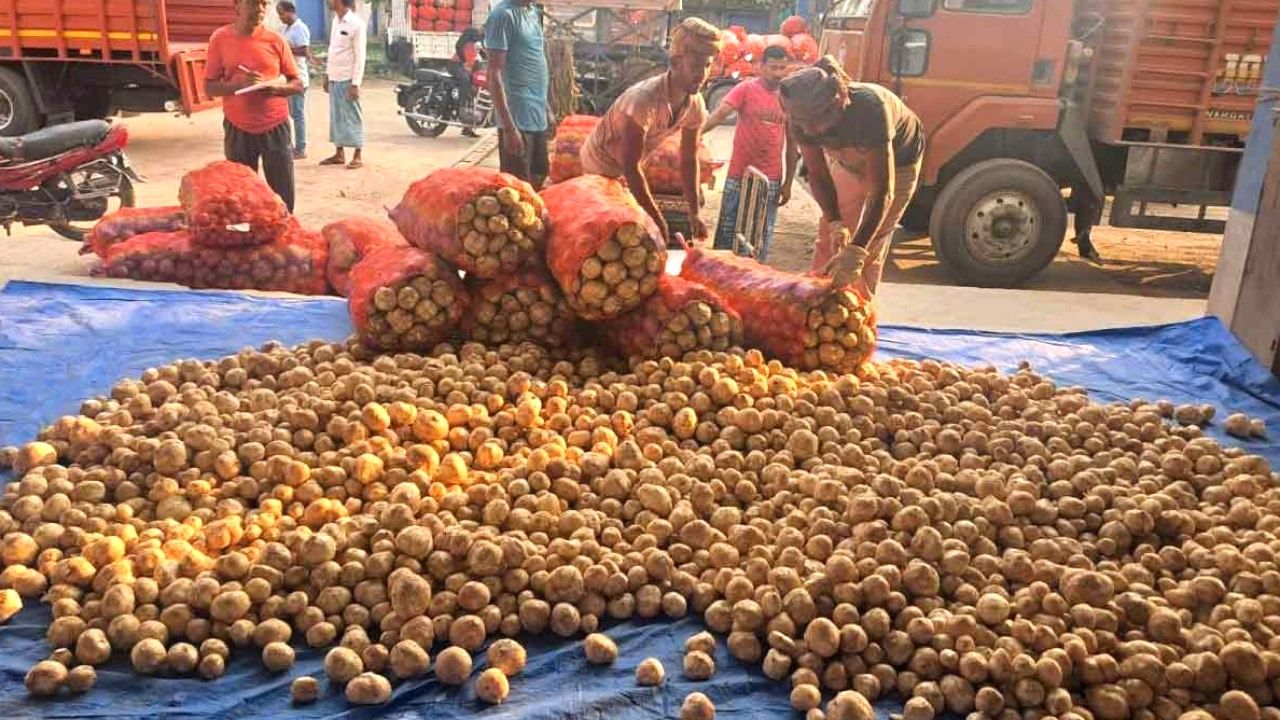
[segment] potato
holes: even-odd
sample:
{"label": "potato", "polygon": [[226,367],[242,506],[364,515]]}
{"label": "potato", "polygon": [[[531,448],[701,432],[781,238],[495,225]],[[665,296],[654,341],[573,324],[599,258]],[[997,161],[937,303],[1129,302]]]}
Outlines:
{"label": "potato", "polygon": [[639,686],[657,686],[662,684],[665,678],[665,669],[660,661],[656,658],[650,657],[641,661],[636,670],[636,681]]}
{"label": "potato", "polygon": [[496,704],[503,702],[509,694],[509,683],[506,675],[499,668],[488,668],[478,676],[475,687],[477,698],[486,703]]}
{"label": "potato", "polygon": [[875,716],[870,702],[862,694],[852,691],[844,691],[839,693],[828,703],[825,715],[831,720],[873,720]]}
{"label": "potato", "polygon": [[174,673],[183,674],[189,673],[196,668],[200,658],[197,648],[188,643],[176,643],[168,649],[165,662],[167,669]]}
{"label": "potato", "polygon": [[519,643],[512,639],[502,638],[491,644],[486,652],[486,658],[490,667],[497,668],[507,677],[513,676],[522,672],[526,665],[527,661],[526,651]]}
{"label": "potato", "polygon": [[370,672],[363,672],[346,683],[345,696],[348,702],[358,705],[376,705],[386,703],[391,697],[391,686],[389,680],[384,676]]}
{"label": "potato", "polygon": [[713,658],[703,651],[696,650],[687,653],[684,657],[683,666],[684,676],[692,680],[701,681],[709,679],[715,674],[716,668]]}
{"label": "potato", "polygon": [[326,654],[324,661],[324,671],[330,681],[336,684],[343,684],[349,682],[365,670],[364,665],[359,654],[348,648],[339,646],[332,649]]}
{"label": "potato", "polygon": [[472,670],[472,657],[467,651],[459,647],[449,647],[437,655],[435,663],[436,678],[441,682],[448,685],[461,685],[465,683]]}
{"label": "potato", "polygon": [[200,658],[197,668],[197,672],[203,679],[215,679],[222,676],[225,671],[225,667],[226,657],[218,654],[209,654]]}
{"label": "potato", "polygon": [[28,693],[34,696],[41,697],[53,696],[68,679],[68,671],[66,666],[60,663],[46,660],[36,663],[27,673],[24,680]]}
{"label": "potato", "polygon": [[64,684],[71,693],[79,694],[87,692],[93,688],[97,681],[96,671],[92,665],[80,665],[69,670]]}
{"label": "potato", "polygon": [[285,642],[274,641],[267,644],[262,651],[262,660],[265,667],[272,672],[282,672],[293,666],[295,655],[293,648]]}
{"label": "potato", "polygon": [[309,704],[316,701],[319,695],[319,686],[317,681],[314,677],[308,676],[303,676],[293,680],[290,687],[290,692],[291,702],[296,705]]}
{"label": "potato", "polygon": [[710,655],[714,655],[716,644],[715,637],[710,633],[705,631],[696,634],[686,639],[684,647],[686,653],[697,651]]}
{"label": "potato", "polygon": [[589,663],[596,664],[612,664],[618,658],[618,647],[608,636],[598,633],[593,633],[586,637],[584,643],[584,652]]}
{"label": "potato", "polygon": [[393,676],[402,679],[406,679],[418,676],[426,673],[430,666],[430,659],[427,651],[412,640],[401,640],[391,649],[389,659]]}
{"label": "potato", "polygon": [[714,720],[716,713],[714,704],[705,694],[694,692],[685,697],[681,707],[681,720]]}
{"label": "potato", "polygon": [[18,591],[11,589],[0,589],[0,624],[6,623],[22,609],[22,603]]}
{"label": "potato", "polygon": [[131,663],[136,671],[142,674],[156,674],[164,668],[167,658],[167,651],[163,643],[154,638],[145,638],[138,641],[132,648],[130,654]]}

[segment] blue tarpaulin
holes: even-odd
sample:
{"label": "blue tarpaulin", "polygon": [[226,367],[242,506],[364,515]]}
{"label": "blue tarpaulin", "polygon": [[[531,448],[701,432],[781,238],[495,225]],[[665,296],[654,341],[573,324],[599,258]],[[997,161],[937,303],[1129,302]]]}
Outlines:
{"label": "blue tarpaulin", "polygon": [[[321,652],[299,648],[297,664],[288,672],[273,676],[247,650],[237,653],[222,681],[137,677],[120,658],[99,669],[99,687],[83,697],[38,701],[27,698],[21,682],[26,669],[49,653],[42,636],[50,616],[46,606],[28,608],[0,630],[0,718],[48,717],[69,718],[451,718],[478,715],[485,718],[623,720],[676,717],[684,695],[696,690],[711,696],[722,719],[791,717],[786,683],[775,684],[732,660],[722,646],[718,651],[719,671],[710,682],[692,683],[680,677],[682,640],[702,628],[697,621],[625,623],[608,630],[622,651],[617,664],[606,668],[585,665],[579,641],[524,637],[530,656],[529,668],[511,682],[511,698],[501,707],[480,706],[471,687],[446,689],[429,677],[397,685],[389,706],[352,709],[323,679],[321,701],[299,709],[289,706],[288,685],[295,676],[321,673]],[[351,330],[342,300],[262,298],[227,292],[150,291],[14,282],[0,292],[0,446],[28,440],[40,426],[77,410],[81,399],[106,392],[114,381],[179,358],[211,359],[274,339],[290,345],[314,338],[343,339]],[[1255,361],[1215,319],[1205,319],[1173,325],[1064,335],[1019,335],[882,327],[880,339],[881,356],[943,359],[968,364],[989,363],[1007,372],[1024,360],[1061,384],[1083,386],[1103,402],[1137,397],[1214,404],[1220,413],[1240,411],[1264,419],[1274,432],[1280,432],[1280,382]],[[653,655],[667,667],[668,683],[661,688],[638,688],[634,681],[635,665]],[[1280,465],[1280,441],[1249,442],[1249,449]],[[1207,432],[1224,439],[1217,424]],[[894,703],[879,707],[883,718]]]}

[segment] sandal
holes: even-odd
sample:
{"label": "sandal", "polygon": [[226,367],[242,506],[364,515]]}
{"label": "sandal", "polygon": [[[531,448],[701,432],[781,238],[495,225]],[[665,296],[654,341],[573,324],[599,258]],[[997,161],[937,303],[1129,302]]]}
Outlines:
{"label": "sandal", "polygon": [[363,167],[363,162],[360,160],[353,160],[346,164],[347,169],[351,170],[356,169]]}
{"label": "sandal", "polygon": [[331,156],[319,162],[319,166],[325,166],[342,165],[346,163],[345,159],[335,156]]}

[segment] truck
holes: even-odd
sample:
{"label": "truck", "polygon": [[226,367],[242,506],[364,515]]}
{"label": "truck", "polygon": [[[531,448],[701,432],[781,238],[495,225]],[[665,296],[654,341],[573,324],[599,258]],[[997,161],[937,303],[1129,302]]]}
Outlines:
{"label": "truck", "polygon": [[0,136],[25,135],[41,126],[79,119],[103,118],[116,111],[148,112],[157,111],[192,113],[219,104],[204,89],[207,41],[214,30],[234,20],[234,4],[226,0],[8,0],[0,4]]}
{"label": "truck", "polygon": [[878,83],[898,93],[921,118],[928,139],[918,190],[903,222],[909,229],[928,230],[937,259],[958,281],[981,286],[1017,286],[1041,271],[1056,256],[1066,236],[1068,211],[1063,192],[1069,190],[1078,228],[1100,218],[1106,197],[1112,198],[1109,221],[1112,226],[1220,233],[1253,114],[1280,0],[837,0],[822,19],[820,52],[835,56],[855,80]]}
{"label": "truck", "polygon": [[[470,26],[482,29],[489,13],[490,3],[486,0],[474,0],[465,11],[460,13],[453,9],[457,7],[456,0],[391,0],[386,36],[388,62],[412,78],[417,68],[444,69],[455,53],[455,46],[463,30]],[[446,9],[453,11],[448,20],[443,19]]]}

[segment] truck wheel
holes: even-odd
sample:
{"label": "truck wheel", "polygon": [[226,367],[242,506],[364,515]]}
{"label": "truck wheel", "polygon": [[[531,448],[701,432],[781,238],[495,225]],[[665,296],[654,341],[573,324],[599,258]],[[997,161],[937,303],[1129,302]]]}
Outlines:
{"label": "truck wheel", "polygon": [[949,181],[934,203],[929,226],[932,245],[943,266],[956,278],[968,284],[986,287],[1016,287],[1038,273],[1052,261],[1062,244],[1066,228],[1066,209],[1059,187],[1047,174],[1033,165],[1019,160],[997,159],[982,162],[964,170]]}
{"label": "truck wheel", "polygon": [[24,77],[10,68],[0,67],[0,136],[16,136],[26,134],[39,128],[40,120],[35,104]]}
{"label": "truck wheel", "polygon": [[[706,100],[706,105],[708,113],[713,112],[723,101],[735,84],[726,82],[713,86],[708,90]],[[731,113],[725,120],[723,124],[728,125],[735,125],[737,120],[736,113]]]}

